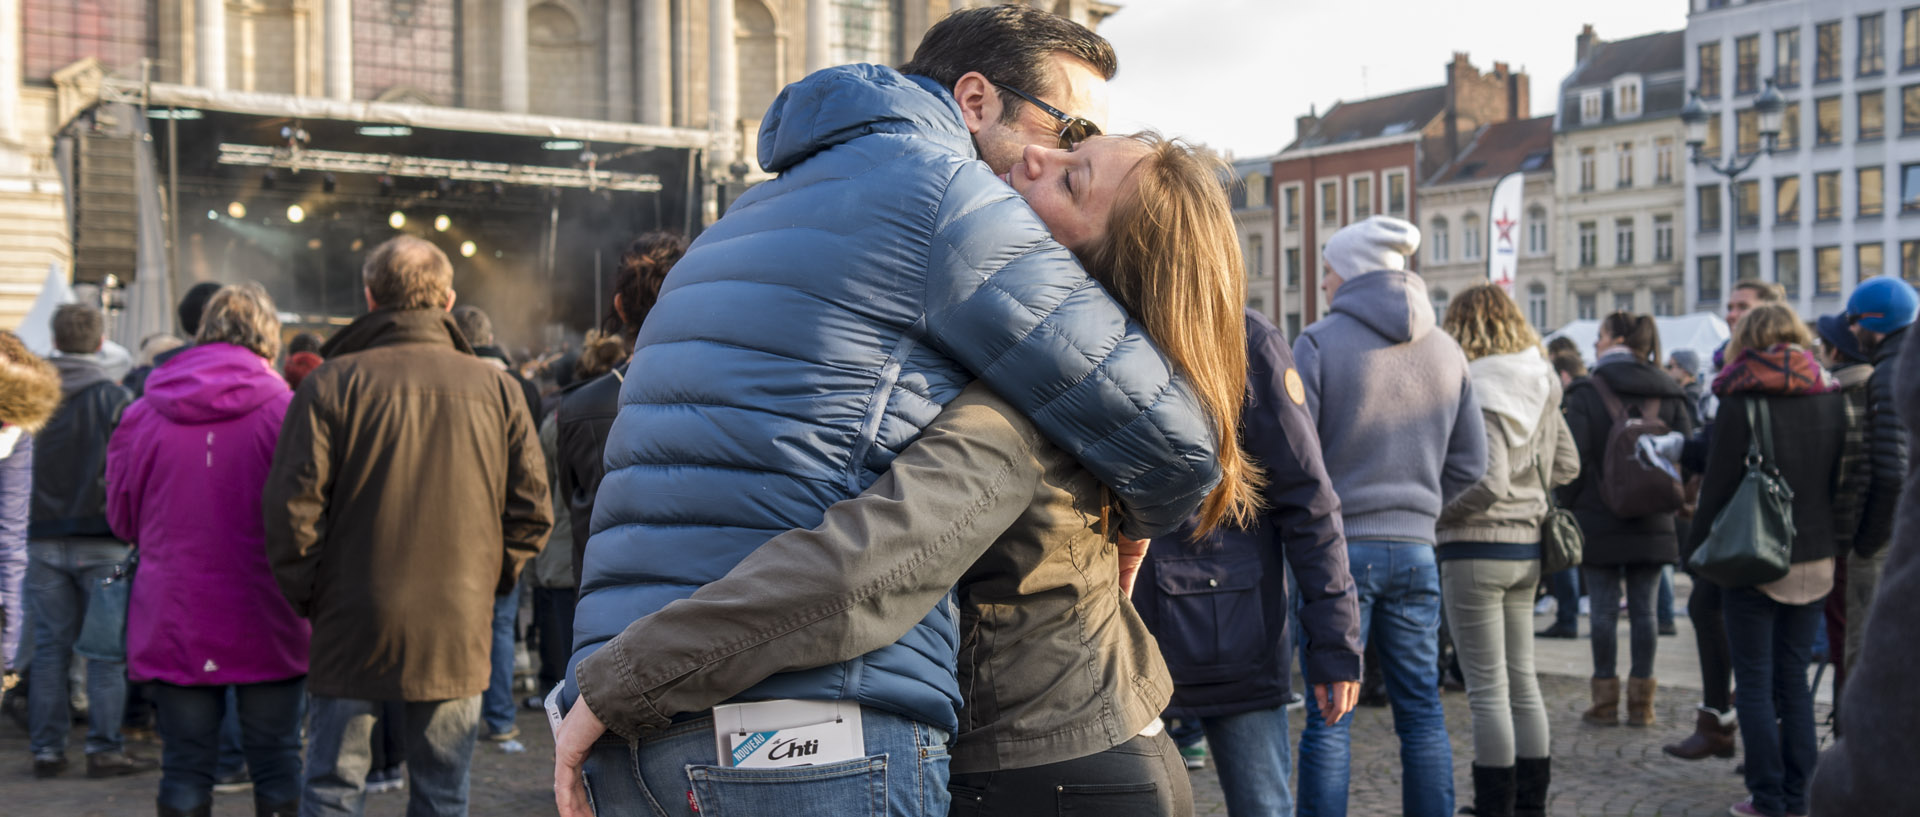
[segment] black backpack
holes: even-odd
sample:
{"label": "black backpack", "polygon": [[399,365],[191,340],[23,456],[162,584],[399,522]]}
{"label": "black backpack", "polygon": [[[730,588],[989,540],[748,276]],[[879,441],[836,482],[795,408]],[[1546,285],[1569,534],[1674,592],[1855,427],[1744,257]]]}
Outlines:
{"label": "black backpack", "polygon": [[1667,434],[1672,431],[1661,418],[1662,399],[1650,398],[1639,403],[1637,415],[1629,415],[1629,409],[1597,372],[1590,381],[1601,397],[1612,420],[1602,454],[1598,485],[1603,505],[1615,516],[1628,519],[1679,511],[1685,505],[1685,491],[1681,482],[1660,469],[1645,464],[1635,455],[1638,442],[1642,436]]}

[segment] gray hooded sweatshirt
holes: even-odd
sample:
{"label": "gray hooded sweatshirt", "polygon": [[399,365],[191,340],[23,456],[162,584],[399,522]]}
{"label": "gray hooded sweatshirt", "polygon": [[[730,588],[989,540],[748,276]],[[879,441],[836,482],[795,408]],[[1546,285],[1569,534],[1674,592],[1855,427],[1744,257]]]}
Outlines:
{"label": "gray hooded sweatshirt", "polygon": [[1482,478],[1486,468],[1486,439],[1480,407],[1473,393],[1466,357],[1450,336],[1436,330],[1435,317],[1424,281],[1415,272],[1377,271],[1347,280],[1333,297],[1330,314],[1306,329],[1295,342],[1294,354],[1305,391],[1305,399],[1319,431],[1326,467],[1340,498],[1348,541],[1380,540],[1434,543],[1437,518],[1444,506]]}

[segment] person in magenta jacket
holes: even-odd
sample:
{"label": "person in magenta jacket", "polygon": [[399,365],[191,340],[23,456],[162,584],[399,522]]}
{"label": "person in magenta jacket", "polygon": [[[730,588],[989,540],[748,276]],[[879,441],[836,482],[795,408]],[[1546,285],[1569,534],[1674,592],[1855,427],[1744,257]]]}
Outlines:
{"label": "person in magenta jacket", "polygon": [[221,719],[229,686],[236,690],[243,738],[259,815],[295,814],[300,795],[300,716],[311,629],[282,596],[266,560],[260,497],[292,392],[270,363],[278,353],[280,328],[271,300],[257,284],[222,288],[208,304],[195,345],[151,373],[143,397],[128,407],[108,449],[108,520],[116,535],[134,544],[140,558],[128,613],[128,673],[133,680],[155,682],[164,749],[158,807],[159,815],[210,815]]}

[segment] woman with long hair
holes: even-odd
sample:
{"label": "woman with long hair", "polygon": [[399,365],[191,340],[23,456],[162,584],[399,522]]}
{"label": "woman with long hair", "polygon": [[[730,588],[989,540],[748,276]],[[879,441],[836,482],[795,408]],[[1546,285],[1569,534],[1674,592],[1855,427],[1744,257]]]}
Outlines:
{"label": "woman with long hair", "polygon": [[1779,817],[1808,814],[1808,787],[1817,755],[1812,696],[1806,676],[1824,599],[1834,585],[1834,499],[1847,425],[1845,398],[1836,379],[1815,360],[1806,328],[1790,305],[1776,303],[1757,306],[1741,317],[1727,350],[1727,364],[1711,384],[1719,403],[1696,515],[1686,543],[1688,556],[1704,542],[1746,476],[1751,441],[1761,434],[1761,450],[1792,491],[1793,536],[1787,576],[1759,586],[1723,587],[1723,609],[1735,676],[1734,704],[1740,720],[1749,800],[1732,805],[1732,815]]}
{"label": "woman with long hair", "polygon": [[[1021,413],[978,382],[962,392],[866,493],[830,506],[820,527],[778,535],[701,591],[631,625],[578,669],[582,698],[561,728],[556,755],[556,789],[563,816],[588,814],[579,768],[605,727],[616,744],[637,740],[621,763],[586,762],[585,784],[600,815],[635,813],[650,799],[674,814],[690,814],[676,795],[690,786],[699,810],[725,806],[730,770],[716,766],[713,728],[706,718],[674,724],[676,715],[701,712],[775,673],[834,664],[892,642],[932,609],[951,608],[960,621],[959,686],[966,700],[951,751],[953,813],[1052,813],[1056,802],[1137,808],[1130,813],[1191,814],[1191,796],[1181,758],[1157,720],[1172,686],[1152,638],[1126,600],[1119,538],[1108,492],[1073,456],[1046,441]],[[1046,191],[1071,164],[1091,163],[1089,196],[1114,202],[1074,250],[1186,375],[1212,418],[1225,477],[1202,508],[1200,529],[1245,523],[1257,505],[1260,471],[1238,450],[1237,433],[1246,374],[1243,319],[1244,273],[1216,158],[1201,149],[1142,134],[1092,139],[1069,151],[1029,147],[1012,180],[1051,228],[1071,217]],[[831,765],[810,767],[812,775],[836,774]]]}
{"label": "woman with long hair", "polygon": [[1631,633],[1626,723],[1631,726],[1652,726],[1657,682],[1652,673],[1657,642],[1655,598],[1662,568],[1678,559],[1674,512],[1654,513],[1627,518],[1615,514],[1602,499],[1602,457],[1615,422],[1609,403],[1619,403],[1623,414],[1664,422],[1671,430],[1687,434],[1692,428],[1682,388],[1661,367],[1659,331],[1652,316],[1613,312],[1601,321],[1595,346],[1597,361],[1588,380],[1575,383],[1565,395],[1566,420],[1580,454],[1579,477],[1562,492],[1586,537],[1581,576],[1590,597],[1590,639],[1594,670],[1591,682],[1592,705],[1582,717],[1595,725],[1618,725],[1621,683],[1617,673],[1617,625],[1623,586],[1628,606]]}
{"label": "woman with long hair", "polygon": [[1442,328],[1457,341],[1469,360],[1469,371],[1485,422],[1488,456],[1487,476],[1442,510],[1436,533],[1443,605],[1467,687],[1474,733],[1474,813],[1482,817],[1544,817],[1551,771],[1548,720],[1534,670],[1532,618],[1535,589],[1540,580],[1541,524],[1552,504],[1551,488],[1571,482],[1580,472],[1580,457],[1560,408],[1562,388],[1537,336],[1514,301],[1497,285],[1478,285],[1459,294],[1449,305]]}
{"label": "woman with long hair", "polygon": [[158,808],[161,817],[209,816],[228,690],[234,689],[257,815],[293,815],[301,796],[300,726],[311,628],[285,600],[267,563],[260,496],[292,392],[272,366],[280,346],[280,324],[272,301],[257,283],[222,287],[207,303],[195,344],[150,374],[143,397],[129,406],[110,443],[107,460],[108,518],[115,535],[134,544],[141,559],[127,617],[127,670],[132,681],[153,681],[163,753]]}

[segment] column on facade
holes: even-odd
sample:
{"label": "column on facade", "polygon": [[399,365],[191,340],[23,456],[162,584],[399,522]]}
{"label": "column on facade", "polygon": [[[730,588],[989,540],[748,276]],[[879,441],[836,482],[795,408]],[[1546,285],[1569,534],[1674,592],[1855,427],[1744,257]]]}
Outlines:
{"label": "column on facade", "polygon": [[637,21],[640,39],[638,58],[637,121],[644,124],[665,126],[671,124],[672,76],[673,71],[670,30],[671,24],[669,0],[639,0]]}
{"label": "column on facade", "polygon": [[324,11],[324,31],[325,49],[324,64],[326,97],[337,100],[352,100],[354,93],[352,27],[352,0],[326,0]]}
{"label": "column on facade", "polygon": [[709,0],[709,130],[723,135],[716,147],[711,167],[722,172],[738,156],[734,145],[739,116],[738,66],[735,25],[734,0]]}
{"label": "column on facade", "polygon": [[23,45],[21,24],[22,10],[19,0],[0,0],[0,54],[10,55],[5,59],[0,59],[0,146],[17,145],[21,142],[20,119],[20,97]]}
{"label": "column on facade", "polygon": [[632,17],[634,9],[633,0],[608,0],[606,26],[608,65],[606,95],[607,107],[606,118],[616,121],[631,121],[633,117],[634,94],[633,29]]}
{"label": "column on facade", "polygon": [[967,0],[952,0],[951,5],[951,11],[955,12],[963,10],[970,7],[971,3]]}
{"label": "column on facade", "polygon": [[226,57],[227,33],[225,0],[197,0],[195,7],[195,29],[194,36],[195,48],[196,82],[199,86],[214,90],[226,90],[228,75]]}
{"label": "column on facade", "polygon": [[525,112],[529,110],[528,38],[528,0],[501,0],[500,33],[500,69],[501,109],[510,112]]}
{"label": "column on facade", "polygon": [[831,0],[807,0],[806,70],[809,74],[832,65],[830,33],[832,27]]}

